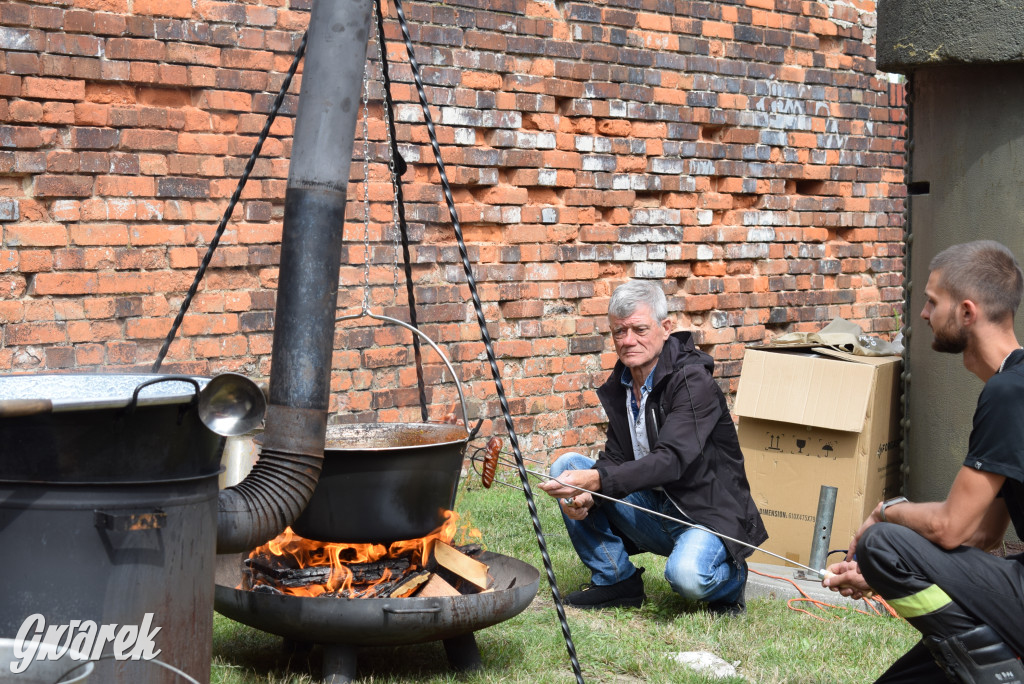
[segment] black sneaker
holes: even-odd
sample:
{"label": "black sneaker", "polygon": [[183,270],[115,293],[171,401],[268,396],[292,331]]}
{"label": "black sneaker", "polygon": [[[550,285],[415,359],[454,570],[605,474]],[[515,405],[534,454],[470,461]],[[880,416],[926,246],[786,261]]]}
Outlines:
{"label": "black sneaker", "polygon": [[1018,684],[1024,682],[1024,664],[995,631],[990,626],[983,624],[965,632],[942,639],[930,635],[924,637],[922,641],[951,682],[993,683]]}
{"label": "black sneaker", "polygon": [[564,604],[582,609],[599,609],[617,607],[640,607],[646,598],[642,578],[643,568],[637,568],[636,572],[627,579],[611,585],[590,585],[585,589],[568,594],[563,600]]}
{"label": "black sneaker", "polygon": [[707,608],[709,612],[718,616],[727,617],[737,617],[746,613],[745,599],[742,593],[736,602],[713,602],[708,604]]}

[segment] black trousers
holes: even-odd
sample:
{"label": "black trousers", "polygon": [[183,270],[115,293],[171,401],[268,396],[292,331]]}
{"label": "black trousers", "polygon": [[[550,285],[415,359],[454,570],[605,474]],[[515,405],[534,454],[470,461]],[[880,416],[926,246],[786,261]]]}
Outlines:
{"label": "black trousers", "polygon": [[[945,638],[982,624],[991,626],[1016,653],[1024,654],[1024,554],[1002,559],[970,546],[947,551],[930,542],[912,530],[895,524],[878,523],[867,529],[858,544],[857,560],[866,580],[879,595],[888,600],[910,597],[936,585],[952,600],[952,604],[930,614],[908,619],[922,634]],[[918,682],[944,682],[945,676],[920,642],[892,665],[877,681],[887,684]]]}

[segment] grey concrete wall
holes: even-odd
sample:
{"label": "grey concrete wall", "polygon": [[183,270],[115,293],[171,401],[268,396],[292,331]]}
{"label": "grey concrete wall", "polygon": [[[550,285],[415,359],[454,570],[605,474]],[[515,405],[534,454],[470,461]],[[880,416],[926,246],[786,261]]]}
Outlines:
{"label": "grey concrete wall", "polygon": [[[966,452],[973,411],[982,383],[963,367],[960,355],[941,354],[930,349],[932,334],[920,317],[930,258],[950,245],[981,238],[1002,241],[1024,262],[1024,65],[934,67],[915,71],[914,81],[912,188],[928,182],[928,193],[911,196],[911,272],[908,287],[909,363],[908,495],[915,500],[943,500]],[[1024,330],[1024,315],[1017,313],[1018,338]]]}
{"label": "grey concrete wall", "polygon": [[920,67],[968,63],[1003,63],[1024,61],[1024,2],[1016,0],[878,0],[877,64],[881,70],[906,73]]}

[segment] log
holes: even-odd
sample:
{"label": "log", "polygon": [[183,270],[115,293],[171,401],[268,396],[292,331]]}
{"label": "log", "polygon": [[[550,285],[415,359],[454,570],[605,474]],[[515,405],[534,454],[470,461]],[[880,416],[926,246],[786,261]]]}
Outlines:
{"label": "log", "polygon": [[416,592],[421,586],[429,581],[432,575],[429,571],[425,571],[416,572],[404,578],[389,592],[389,597],[396,598],[402,598],[410,596]]}
{"label": "log", "polygon": [[[305,568],[289,567],[287,558],[262,554],[253,558],[245,559],[243,575],[247,572],[250,584],[260,580],[270,585],[291,588],[300,588],[320,584],[327,584],[331,579],[334,571],[331,566],[316,566]],[[366,591],[355,589],[356,585],[368,585],[380,582],[388,571],[391,578],[400,578],[408,572],[412,562],[406,557],[383,559],[377,562],[345,564],[352,576],[353,593],[363,593]]]}
{"label": "log", "polygon": [[484,550],[482,545],[478,543],[471,543],[469,544],[455,546],[456,549],[464,554],[473,558],[480,556]]}
{"label": "log", "polygon": [[417,594],[417,597],[435,597],[458,596],[462,594],[438,575],[434,573],[428,581]]}
{"label": "log", "polygon": [[488,565],[471,558],[444,542],[436,540],[433,547],[433,557],[437,564],[451,572],[458,577],[468,581],[481,591],[487,589],[489,583]]}
{"label": "log", "polygon": [[406,557],[386,558],[376,562],[364,563],[344,564],[352,573],[352,584],[367,584],[380,581],[388,570],[391,578],[400,577],[407,573],[411,566],[410,560]]}
{"label": "log", "polygon": [[291,588],[300,588],[315,584],[325,584],[331,578],[331,568],[327,566],[317,566],[306,568],[289,567],[280,562],[275,562],[278,557],[261,555],[254,558],[245,559],[244,563],[253,574],[253,579],[261,578],[268,584]]}

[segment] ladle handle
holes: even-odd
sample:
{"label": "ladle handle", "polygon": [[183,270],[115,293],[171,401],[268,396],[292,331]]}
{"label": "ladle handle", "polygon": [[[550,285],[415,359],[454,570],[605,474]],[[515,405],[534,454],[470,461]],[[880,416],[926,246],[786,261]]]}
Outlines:
{"label": "ladle handle", "polygon": [[357,319],[363,316],[396,324],[409,330],[428,343],[440,357],[450,372],[455,382],[463,415],[463,422],[467,432],[470,430],[467,409],[463,389],[455,370],[448,358],[438,345],[428,336],[420,330],[400,320],[386,316],[372,313],[365,309],[359,313],[338,317],[335,322]]}

